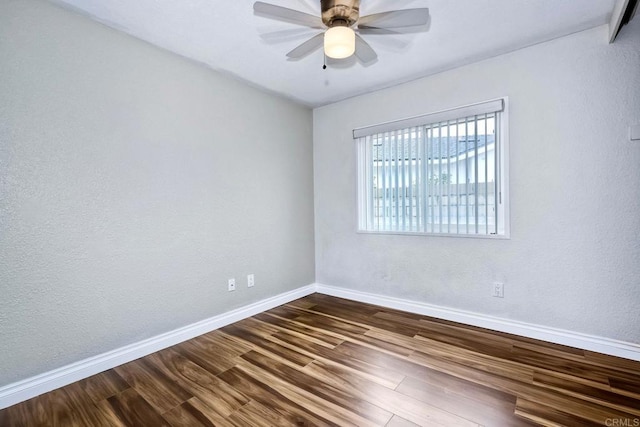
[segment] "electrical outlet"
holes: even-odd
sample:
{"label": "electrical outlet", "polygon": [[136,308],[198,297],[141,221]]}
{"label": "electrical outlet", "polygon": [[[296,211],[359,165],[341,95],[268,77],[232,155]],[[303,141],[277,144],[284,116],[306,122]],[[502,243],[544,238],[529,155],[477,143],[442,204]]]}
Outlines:
{"label": "electrical outlet", "polygon": [[236,287],[235,280],[236,279],[232,278],[228,280],[228,292],[235,291]]}
{"label": "electrical outlet", "polygon": [[493,297],[502,298],[504,298],[504,284],[500,282],[494,282],[493,285]]}
{"label": "electrical outlet", "polygon": [[247,286],[249,287],[253,287],[255,284],[255,279],[254,274],[249,274],[247,277]]}

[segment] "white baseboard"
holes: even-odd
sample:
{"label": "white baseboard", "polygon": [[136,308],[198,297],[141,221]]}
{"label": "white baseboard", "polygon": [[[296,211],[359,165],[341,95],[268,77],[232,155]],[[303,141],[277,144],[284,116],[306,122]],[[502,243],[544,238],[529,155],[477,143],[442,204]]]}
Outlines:
{"label": "white baseboard", "polygon": [[14,383],[0,387],[0,409],[5,408],[104,371],[203,334],[305,296],[315,292],[315,285],[311,284],[222,314],[204,320],[145,340],[67,365],[57,369]]}
{"label": "white baseboard", "polygon": [[640,344],[620,341],[506,319],[455,309],[386,296],[319,284],[311,284],[210,318],[151,338],[56,369],[0,388],[0,409],[13,405],[163,349],[219,328],[316,292],[324,294],[461,323],[546,341],[625,358],[640,361]]}
{"label": "white baseboard", "polygon": [[319,284],[316,284],[316,292],[328,295],[381,306],[456,322],[559,344],[634,360],[640,362],[640,344],[621,341],[543,326],[455,309],[386,296]]}

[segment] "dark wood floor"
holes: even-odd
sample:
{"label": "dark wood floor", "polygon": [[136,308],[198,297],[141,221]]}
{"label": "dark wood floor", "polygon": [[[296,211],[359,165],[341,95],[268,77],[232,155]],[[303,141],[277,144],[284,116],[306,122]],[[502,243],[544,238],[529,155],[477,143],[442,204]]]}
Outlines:
{"label": "dark wood floor", "polygon": [[533,425],[568,426],[640,426],[640,363],[365,304],[315,294],[0,411],[0,426],[76,425],[81,426],[286,426],[290,425],[425,426],[529,426]]}

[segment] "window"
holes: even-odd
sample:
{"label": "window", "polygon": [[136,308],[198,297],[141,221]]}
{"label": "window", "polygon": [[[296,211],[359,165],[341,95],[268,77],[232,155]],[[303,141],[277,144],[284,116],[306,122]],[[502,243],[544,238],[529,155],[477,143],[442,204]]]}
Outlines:
{"label": "window", "polygon": [[508,237],[506,140],[506,98],[431,114],[354,130],[358,156],[358,216],[359,230],[364,232],[424,234],[495,237]]}

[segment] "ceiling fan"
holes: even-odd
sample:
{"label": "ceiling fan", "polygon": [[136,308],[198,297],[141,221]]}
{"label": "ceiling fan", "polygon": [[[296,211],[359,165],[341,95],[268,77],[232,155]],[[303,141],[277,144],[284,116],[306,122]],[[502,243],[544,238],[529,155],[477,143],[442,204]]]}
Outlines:
{"label": "ceiling fan", "polygon": [[377,59],[377,55],[373,48],[360,36],[368,34],[389,35],[400,34],[395,29],[426,26],[429,20],[429,8],[420,8],[395,10],[368,15],[360,17],[360,0],[320,0],[321,6],[321,16],[316,16],[296,10],[260,1],[254,2],[254,11],[256,15],[317,29],[322,31],[287,53],[287,57],[293,59],[300,59],[323,46],[325,55],[330,58],[337,59],[343,59],[355,55],[364,64],[369,64]]}

